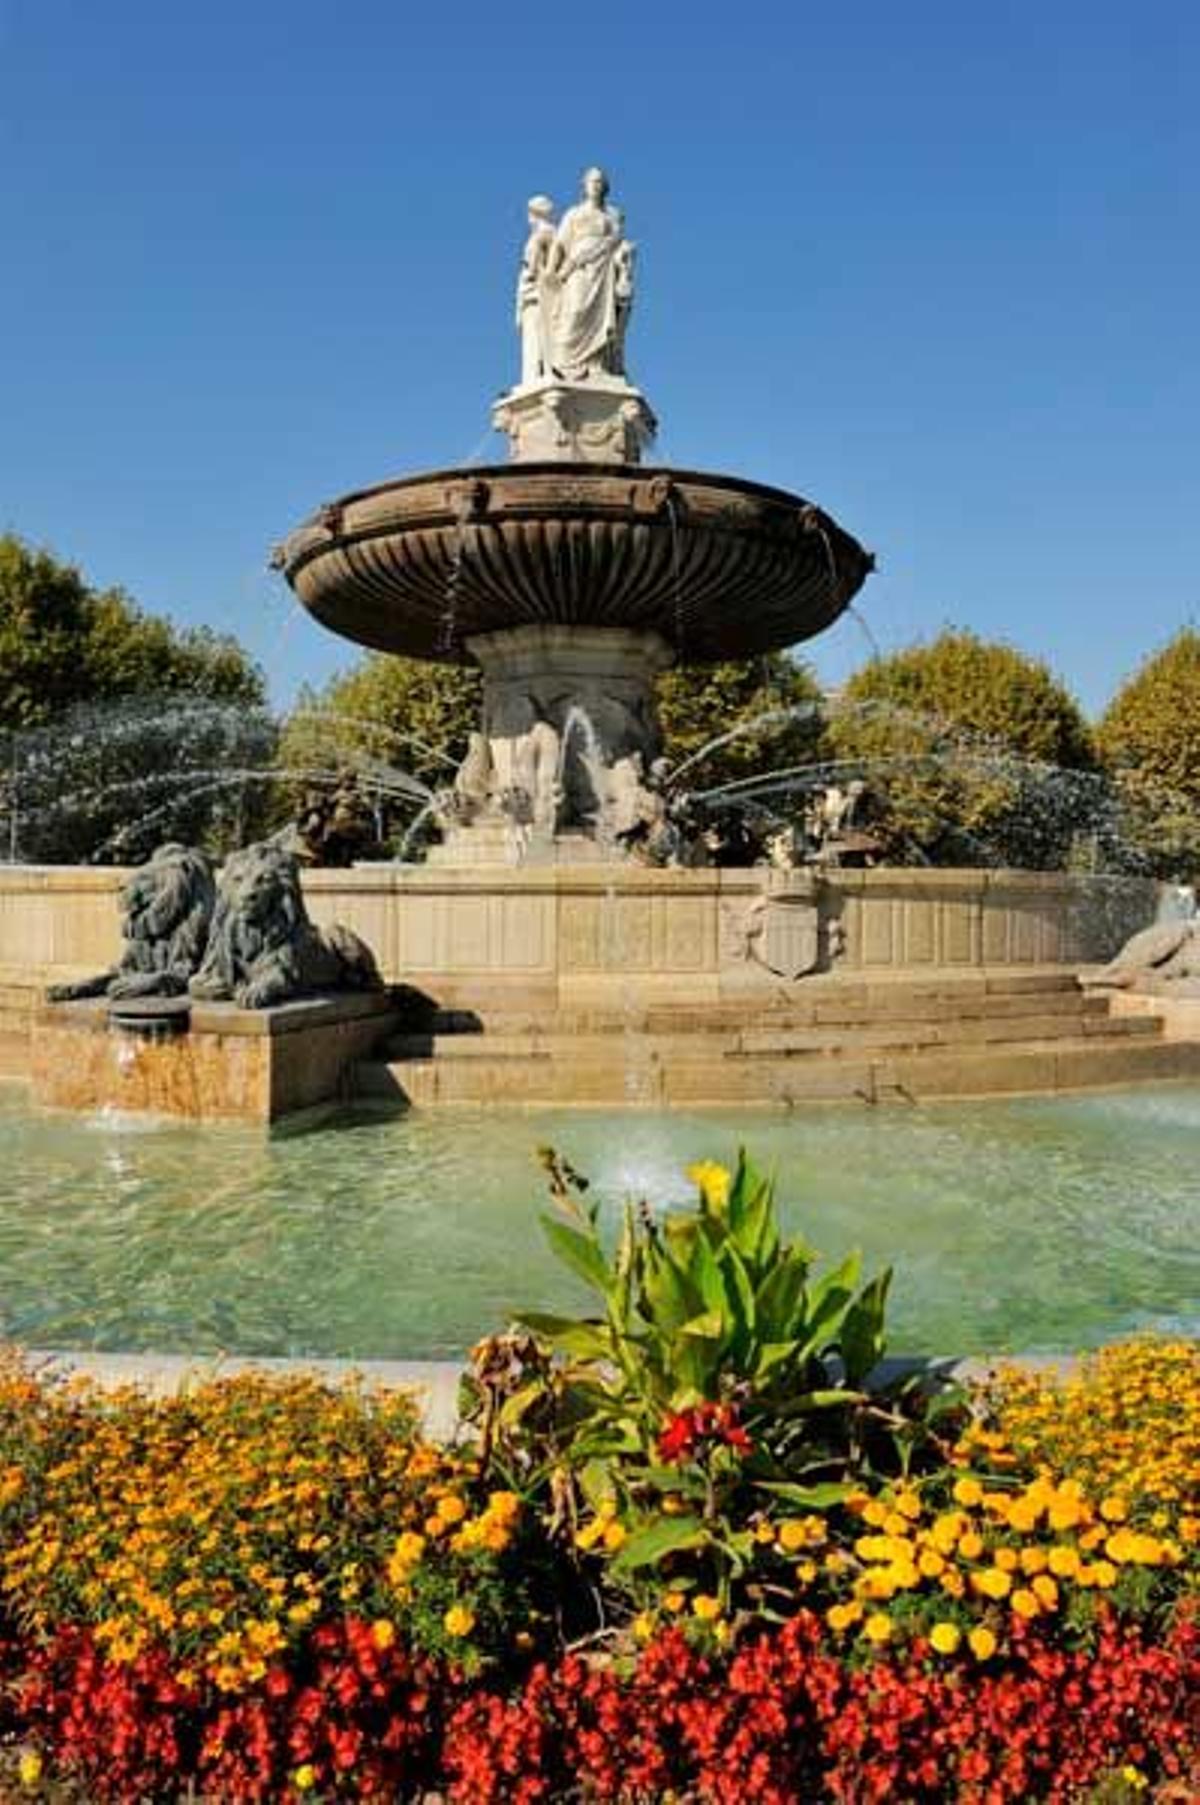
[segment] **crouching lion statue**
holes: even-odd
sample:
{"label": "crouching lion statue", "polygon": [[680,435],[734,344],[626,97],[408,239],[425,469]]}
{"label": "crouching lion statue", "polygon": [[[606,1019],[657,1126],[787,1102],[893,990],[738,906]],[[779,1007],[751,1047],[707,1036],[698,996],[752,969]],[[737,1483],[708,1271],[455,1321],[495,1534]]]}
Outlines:
{"label": "crouching lion statue", "polygon": [[220,873],[216,904],[204,957],[189,986],[192,996],[204,1000],[235,1000],[242,1008],[259,1009],[323,991],[380,991],[384,986],[372,953],[359,937],[339,924],[323,932],[309,920],[303,899],[296,856],[269,840],[230,856]]}
{"label": "crouching lion statue", "polygon": [[215,906],[216,888],[210,863],[202,851],[171,842],[159,847],[125,882],[119,898],[122,950],[115,967],[81,982],[50,987],[46,993],[51,1001],[65,1001],[106,996],[113,999],[184,995],[204,956]]}

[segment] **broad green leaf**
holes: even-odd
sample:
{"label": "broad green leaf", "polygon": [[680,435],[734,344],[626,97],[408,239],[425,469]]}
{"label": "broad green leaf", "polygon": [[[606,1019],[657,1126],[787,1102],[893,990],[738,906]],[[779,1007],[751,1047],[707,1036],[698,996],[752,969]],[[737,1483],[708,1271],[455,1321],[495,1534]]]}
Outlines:
{"label": "broad green leaf", "polygon": [[757,1288],[756,1309],[759,1332],[766,1341],[782,1341],[795,1338],[803,1331],[805,1324],[802,1302],[809,1266],[807,1259],[798,1249],[791,1248],[781,1255]]}
{"label": "broad green leaf", "polygon": [[535,1312],[523,1312],[518,1319],[536,1334],[548,1340],[561,1351],[583,1359],[611,1359],[613,1351],[610,1338],[600,1323],[589,1320],[563,1317]]}
{"label": "broad green leaf", "polygon": [[708,1539],[708,1534],[700,1520],[692,1515],[660,1519],[629,1537],[612,1562],[613,1572],[628,1572],[655,1563],[670,1554],[703,1545]]}
{"label": "broad green leaf", "polygon": [[683,1336],[693,1337],[711,1341],[719,1341],[723,1338],[727,1326],[725,1316],[721,1310],[710,1310],[697,1315],[680,1326],[678,1333]]}
{"label": "broad green leaf", "polygon": [[608,1264],[597,1241],[544,1213],[541,1217],[542,1227],[551,1247],[559,1259],[588,1284],[607,1298],[611,1287],[612,1277]]}
{"label": "broad green leaf", "polygon": [[865,1287],[848,1311],[843,1323],[840,1339],[840,1349],[847,1378],[851,1384],[860,1384],[880,1361],[885,1347],[884,1322],[887,1295],[892,1270],[888,1268]]}

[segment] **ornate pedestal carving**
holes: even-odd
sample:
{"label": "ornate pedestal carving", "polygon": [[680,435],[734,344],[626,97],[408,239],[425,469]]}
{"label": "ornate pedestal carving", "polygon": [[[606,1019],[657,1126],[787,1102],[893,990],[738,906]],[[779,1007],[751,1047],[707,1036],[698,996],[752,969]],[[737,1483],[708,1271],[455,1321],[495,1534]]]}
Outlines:
{"label": "ornate pedestal carving", "polygon": [[437,863],[560,862],[562,836],[587,836],[601,857],[636,827],[651,795],[646,781],[661,750],[654,695],[654,678],[674,660],[671,649],[657,632],[549,626],[523,627],[474,637],[467,645],[484,673],[484,720],[441,810],[446,841],[437,854]]}
{"label": "ornate pedestal carving", "polygon": [[657,433],[657,421],[641,392],[620,378],[599,375],[580,382],[549,379],[511,390],[494,404],[492,416],[495,428],[508,436],[513,461],[638,464]]}

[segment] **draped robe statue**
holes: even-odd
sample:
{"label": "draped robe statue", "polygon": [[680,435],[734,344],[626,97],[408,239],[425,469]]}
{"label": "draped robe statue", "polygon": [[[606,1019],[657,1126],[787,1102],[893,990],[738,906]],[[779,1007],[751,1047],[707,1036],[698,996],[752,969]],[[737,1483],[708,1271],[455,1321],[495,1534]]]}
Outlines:
{"label": "draped robe statue", "polygon": [[573,382],[600,373],[619,376],[622,372],[624,326],[632,296],[631,271],[621,227],[621,216],[607,204],[608,183],[603,171],[593,168],[584,173],[582,199],[567,211],[558,229],[548,271],[552,286],[551,364],[558,375]]}

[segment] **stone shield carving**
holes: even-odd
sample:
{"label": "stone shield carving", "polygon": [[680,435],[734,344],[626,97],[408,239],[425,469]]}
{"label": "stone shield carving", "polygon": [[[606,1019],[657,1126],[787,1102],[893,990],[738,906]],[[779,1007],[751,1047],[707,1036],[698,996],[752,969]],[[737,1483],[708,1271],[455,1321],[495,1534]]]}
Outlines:
{"label": "stone shield carving", "polygon": [[810,889],[795,893],[764,893],[749,904],[735,930],[735,943],[741,957],[760,966],[774,976],[793,981],[814,971],[820,962],[821,946],[821,916],[815,895]]}

